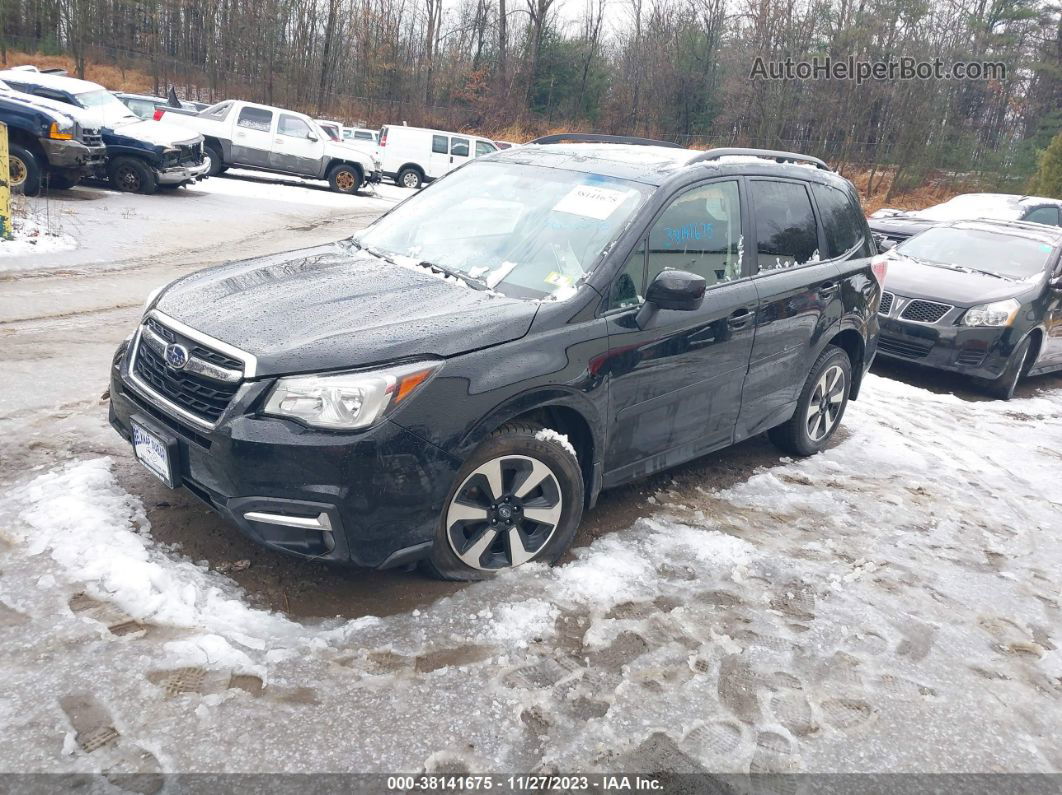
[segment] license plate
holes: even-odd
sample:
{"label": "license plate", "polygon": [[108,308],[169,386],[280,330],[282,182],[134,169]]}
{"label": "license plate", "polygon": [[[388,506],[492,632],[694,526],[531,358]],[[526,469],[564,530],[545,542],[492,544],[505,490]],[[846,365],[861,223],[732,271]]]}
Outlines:
{"label": "license plate", "polygon": [[174,487],[170,450],[166,442],[137,423],[131,423],[134,452],[138,460],[153,474],[170,487]]}

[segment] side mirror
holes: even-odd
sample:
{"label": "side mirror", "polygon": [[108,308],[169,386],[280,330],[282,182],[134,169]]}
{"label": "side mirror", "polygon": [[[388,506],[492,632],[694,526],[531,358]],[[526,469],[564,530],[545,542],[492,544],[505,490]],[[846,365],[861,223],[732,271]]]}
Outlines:
{"label": "side mirror", "polygon": [[1058,275],[1048,280],[1048,287],[1053,290],[1058,291],[1062,291],[1062,275]]}
{"label": "side mirror", "polygon": [[307,136],[307,139],[312,142],[316,142],[319,140],[317,136],[311,134]]}
{"label": "side mirror", "polygon": [[884,235],[878,234],[874,234],[874,237],[879,253],[885,253],[896,247],[897,241],[891,239]]}
{"label": "side mirror", "polygon": [[703,277],[688,272],[677,270],[664,270],[659,273],[649,285],[644,302],[635,319],[639,327],[644,329],[658,309],[666,309],[682,311],[694,311],[702,305],[706,289],[706,283]]}

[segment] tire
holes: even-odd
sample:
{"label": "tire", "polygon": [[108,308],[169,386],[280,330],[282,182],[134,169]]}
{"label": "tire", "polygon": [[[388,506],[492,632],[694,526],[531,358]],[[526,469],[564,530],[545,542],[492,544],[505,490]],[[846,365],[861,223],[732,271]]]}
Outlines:
{"label": "tire", "polygon": [[397,186],[415,189],[420,189],[423,184],[423,175],[419,169],[412,167],[405,167],[395,176],[395,182]]}
{"label": "tire", "polygon": [[158,185],[154,172],[141,160],[131,157],[118,157],[108,162],[107,168],[109,180],[112,186],[119,191],[149,195],[156,192]]}
{"label": "tire", "polygon": [[846,352],[838,347],[829,344],[815,362],[801,391],[793,418],[768,431],[769,438],[777,447],[791,454],[804,457],[812,455],[824,449],[842,420],[847,404],[852,381],[850,360]]}
{"label": "tire", "polygon": [[359,171],[356,167],[345,164],[338,164],[329,171],[327,178],[332,191],[345,194],[354,194],[361,186],[361,175]]}
{"label": "tire", "polygon": [[[446,580],[478,580],[529,561],[554,564],[570,546],[581,520],[584,500],[583,478],[576,456],[558,440],[534,436],[543,427],[523,422],[507,424],[488,437],[473,453],[458,472],[437,526],[432,553],[421,565],[431,575]],[[495,499],[493,481],[502,482],[500,498]],[[533,482],[531,490],[523,490],[527,482]],[[511,544],[518,540],[518,549]]]}
{"label": "tire", "polygon": [[11,143],[9,147],[9,182],[12,193],[33,196],[39,195],[42,187],[42,169],[36,156],[29,150],[17,144]]}
{"label": "tire", "polygon": [[224,166],[222,153],[217,147],[212,144],[204,144],[204,156],[209,162],[209,167],[207,173],[211,177],[216,176],[222,172],[226,167]]}
{"label": "tire", "polygon": [[1012,351],[1002,375],[994,381],[984,383],[984,392],[1000,400],[1009,401],[1013,396],[1017,385],[1029,365],[1028,358],[1031,345],[1031,338],[1027,337]]}
{"label": "tire", "polygon": [[69,189],[77,185],[81,179],[80,175],[71,176],[61,172],[52,172],[49,176],[48,183],[49,189],[64,190]]}

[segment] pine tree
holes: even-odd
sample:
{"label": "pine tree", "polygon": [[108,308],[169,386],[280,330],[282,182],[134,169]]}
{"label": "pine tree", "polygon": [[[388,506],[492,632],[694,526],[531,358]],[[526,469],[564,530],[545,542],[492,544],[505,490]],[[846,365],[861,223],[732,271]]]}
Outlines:
{"label": "pine tree", "polygon": [[1031,187],[1031,193],[1041,196],[1062,199],[1062,130],[1053,139],[1049,146],[1041,155],[1039,169],[1032,181]]}

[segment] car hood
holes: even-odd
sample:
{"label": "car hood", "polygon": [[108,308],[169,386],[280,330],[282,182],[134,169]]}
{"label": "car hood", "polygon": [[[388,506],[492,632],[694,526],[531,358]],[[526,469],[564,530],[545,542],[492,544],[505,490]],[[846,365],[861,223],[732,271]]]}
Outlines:
{"label": "car hood", "polygon": [[172,146],[196,142],[202,139],[201,135],[179,126],[159,121],[149,120],[141,120],[134,117],[128,120],[119,122],[110,126],[115,133],[159,146]]}
{"label": "car hood", "polygon": [[890,256],[884,290],[909,298],[922,298],[958,306],[971,306],[1018,296],[1032,288],[1033,284],[1028,281],[1007,280],[973,271],[965,272],[920,263],[903,256],[899,251]]}
{"label": "car hood", "polygon": [[7,91],[0,89],[0,98],[21,103],[41,111],[53,117],[57,121],[71,122],[76,121],[84,126],[85,118],[84,114],[77,108],[65,103],[11,90]]}
{"label": "car hood", "polygon": [[421,268],[391,264],[349,244],[342,243],[215,267],[184,277],[164,290],[155,308],[197,330],[254,355],[258,359],[257,375],[266,376],[359,367],[406,357],[429,356],[446,357],[518,339],[528,332],[539,304],[474,289]]}
{"label": "car hood", "polygon": [[940,222],[909,215],[898,215],[882,218],[872,218],[867,221],[872,232],[887,235],[898,235],[902,237],[912,236]]}
{"label": "car hood", "polygon": [[349,142],[342,142],[328,141],[326,151],[329,156],[341,158],[354,159],[362,161],[368,166],[374,158],[375,152],[368,149],[353,145]]}

